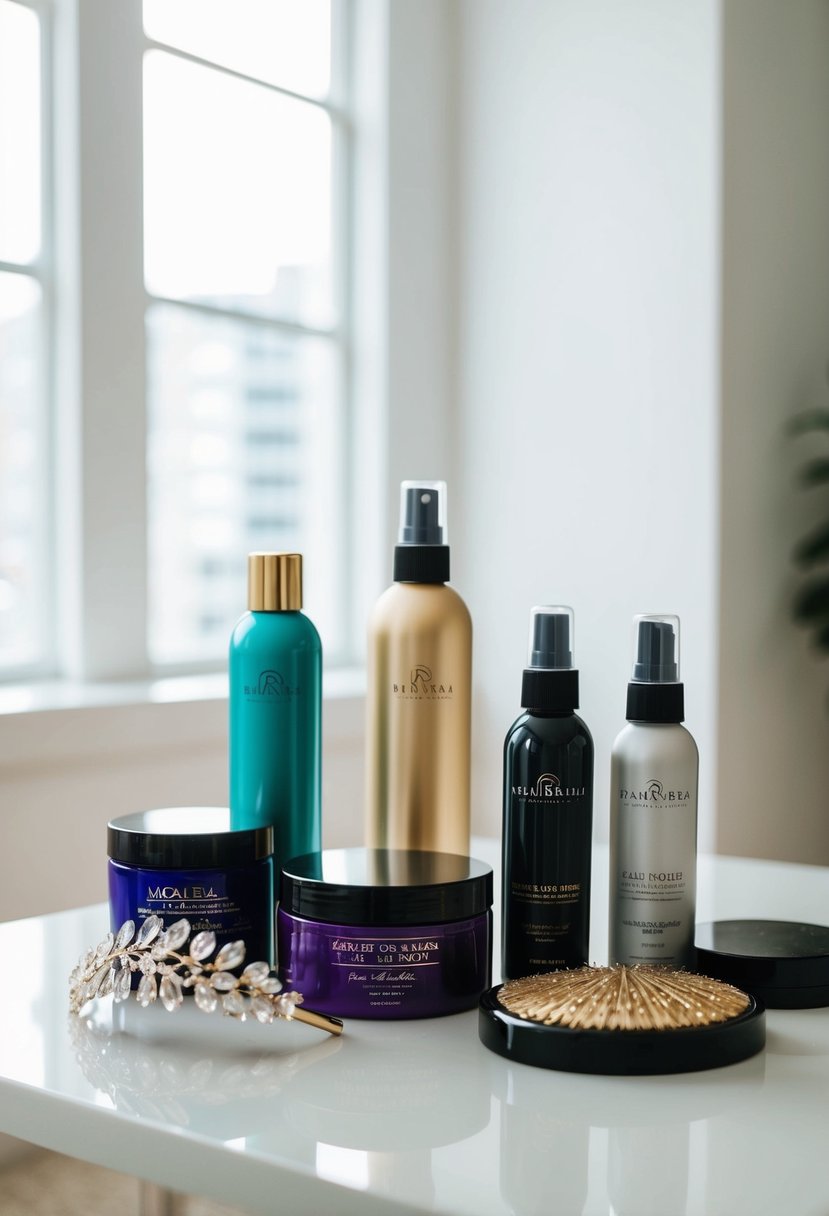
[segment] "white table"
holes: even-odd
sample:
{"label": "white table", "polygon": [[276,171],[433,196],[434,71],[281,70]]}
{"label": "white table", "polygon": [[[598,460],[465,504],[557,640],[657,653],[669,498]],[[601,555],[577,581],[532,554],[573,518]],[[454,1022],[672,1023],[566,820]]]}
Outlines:
{"label": "white table", "polygon": [[[242,1025],[186,1008],[175,1015],[102,1000],[84,1020],[68,1016],[65,977],[84,947],[96,943],[106,928],[106,910],[98,907],[0,925],[0,1131],[182,1191],[201,1194],[259,1213],[449,1213],[473,1216],[576,1216],[719,1216],[792,1216],[829,1213],[829,1010],[769,1011],[767,1050],[756,1058],[724,1069],[672,1077],[609,1078],[548,1072],[506,1062],[478,1043],[476,1012],[436,1020],[394,1023],[349,1022],[340,1041],[299,1025]],[[829,870],[735,859],[700,859],[699,917],[750,916],[829,923]],[[592,957],[604,962],[606,938],[606,850],[595,850]],[[494,862],[495,842],[476,842],[475,854]]]}

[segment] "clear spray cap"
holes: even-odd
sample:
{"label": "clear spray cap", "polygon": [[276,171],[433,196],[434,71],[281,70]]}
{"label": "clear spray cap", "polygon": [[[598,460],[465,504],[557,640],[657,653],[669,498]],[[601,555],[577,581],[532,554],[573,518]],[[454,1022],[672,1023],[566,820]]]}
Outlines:
{"label": "clear spray cap", "polygon": [[634,657],[632,680],[636,682],[659,683],[675,683],[679,681],[679,619],[677,615],[663,614],[650,614],[634,616]]}
{"label": "clear spray cap", "polygon": [[571,669],[573,665],[574,627],[574,614],[572,608],[558,605],[554,606],[535,606],[531,610],[529,644],[528,667],[549,670]]}
{"label": "clear spray cap", "polygon": [[401,486],[399,544],[434,545],[447,545],[446,508],[447,489],[445,481],[421,481],[402,481]]}

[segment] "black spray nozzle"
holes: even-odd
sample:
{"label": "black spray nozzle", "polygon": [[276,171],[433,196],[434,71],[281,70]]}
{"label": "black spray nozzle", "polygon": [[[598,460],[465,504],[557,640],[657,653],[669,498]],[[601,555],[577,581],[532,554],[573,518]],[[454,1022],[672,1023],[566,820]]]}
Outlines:
{"label": "black spray nozzle", "polygon": [[444,531],[445,487],[442,483],[428,483],[404,482],[401,488],[400,530],[399,528],[398,544],[433,545],[441,545],[445,543]]}
{"label": "black spray nozzle", "polygon": [[678,618],[662,618],[640,617],[637,621],[635,656],[632,677],[634,681],[653,683],[673,683],[678,681],[678,655],[677,650]]}
{"label": "black spray nozzle", "polygon": [[549,669],[568,669],[573,667],[572,643],[572,610],[568,608],[551,608],[541,607],[532,610],[528,666],[532,668]]}

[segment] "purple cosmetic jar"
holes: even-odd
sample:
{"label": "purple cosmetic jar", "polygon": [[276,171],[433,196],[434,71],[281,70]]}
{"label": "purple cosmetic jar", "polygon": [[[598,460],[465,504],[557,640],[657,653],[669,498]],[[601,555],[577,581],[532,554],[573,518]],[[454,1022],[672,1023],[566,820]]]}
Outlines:
{"label": "purple cosmetic jar", "polygon": [[192,931],[214,930],[219,947],[232,940],[245,940],[247,962],[273,960],[273,831],[270,826],[231,831],[229,810],[221,807],[177,807],[138,812],[113,819],[108,823],[108,869],[111,930],[115,931],[129,918],[139,923],[152,913],[160,916],[166,926],[183,917],[190,922]]}
{"label": "purple cosmetic jar", "polygon": [[491,979],[493,873],[491,867],[474,859],[452,854],[351,848],[325,851],[296,858],[283,867],[277,923],[279,973],[286,986],[301,992],[309,1006],[318,1011],[348,1018],[403,1019],[440,1016],[474,1008]]}

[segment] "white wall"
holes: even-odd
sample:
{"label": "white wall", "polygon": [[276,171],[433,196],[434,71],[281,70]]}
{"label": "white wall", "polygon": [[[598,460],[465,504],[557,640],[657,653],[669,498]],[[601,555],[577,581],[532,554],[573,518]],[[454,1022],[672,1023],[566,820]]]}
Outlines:
{"label": "white wall", "polygon": [[441,0],[357,0],[353,75],[356,93],[353,282],[355,312],[353,332],[354,413],[357,424],[350,437],[356,461],[354,516],[361,542],[358,630],[363,631],[372,603],[391,580],[393,547],[397,537],[399,483],[404,479],[421,477],[453,479],[453,415],[452,368],[455,336],[456,291],[453,194],[454,72],[453,5]]}
{"label": "white wall", "polygon": [[454,76],[455,68],[452,7],[443,0],[390,0],[388,82],[388,291],[389,333],[387,397],[389,416],[387,459],[387,526],[381,591],[391,580],[393,544],[397,541],[400,480],[414,478],[451,478],[453,473],[452,427],[454,407],[451,375],[456,333],[456,279],[453,252],[455,241],[453,199]]}
{"label": "white wall", "polygon": [[[176,805],[227,805],[227,700],[221,695],[195,700],[186,697],[164,701],[134,700],[117,689],[102,690],[99,705],[4,714],[0,723],[0,815],[2,819],[2,852],[0,856],[0,921],[104,901],[107,897],[106,824],[110,817],[152,807]],[[323,762],[324,844],[330,846],[356,843],[362,819],[363,695],[335,689],[325,700],[323,724],[325,739]],[[157,686],[161,696],[175,697],[174,681]]]}
{"label": "white wall", "polygon": [[806,635],[792,625],[789,606],[798,581],[790,556],[793,544],[828,515],[826,489],[799,490],[793,472],[808,457],[829,451],[827,436],[794,441],[785,435],[785,420],[799,410],[827,402],[824,370],[829,352],[829,2],[816,0],[727,0],[724,10],[723,66],[724,78],[722,548],[720,623],[720,738],[718,847],[729,852],[829,864],[829,666],[812,652]]}
{"label": "white wall", "polygon": [[474,804],[478,830],[499,830],[502,738],[518,710],[529,608],[536,602],[564,602],[574,605],[583,712],[597,743],[596,815],[598,835],[606,835],[608,750],[624,719],[632,614],[667,610],[681,614],[687,719],[701,750],[701,843],[712,843],[715,768],[717,519],[718,77],[718,5],[712,0],[511,0],[460,0],[459,281],[463,307],[458,369],[461,518],[453,527],[454,582],[470,602],[475,628]]}

